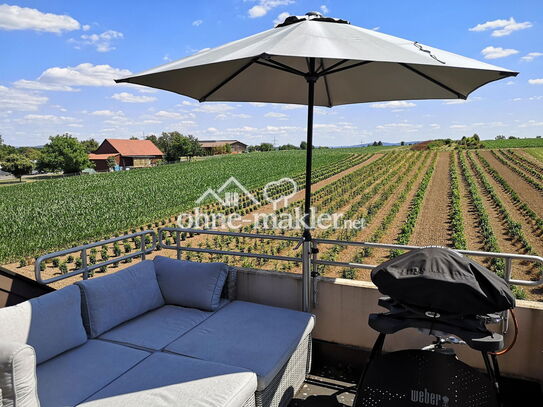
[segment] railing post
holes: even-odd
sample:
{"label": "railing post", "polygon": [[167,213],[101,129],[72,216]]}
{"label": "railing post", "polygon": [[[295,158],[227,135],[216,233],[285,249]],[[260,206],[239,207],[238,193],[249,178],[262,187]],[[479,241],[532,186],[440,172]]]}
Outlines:
{"label": "railing post", "polygon": [[[509,287],[510,285],[510,281],[512,273],[512,258],[508,257],[505,260],[505,273],[504,278]],[[501,331],[502,329],[502,334],[506,334],[508,330],[509,313],[508,310],[502,312],[502,324]]]}
{"label": "railing post", "polygon": [[318,264],[316,263],[318,259],[318,252],[319,254],[318,244],[314,239],[312,242],[311,254],[312,264],[311,262],[312,270],[311,274],[312,286],[312,307],[315,308],[318,303],[318,286],[317,288],[318,281],[317,276],[319,275],[318,270]]}
{"label": "railing post", "polygon": [[146,258],[146,241],[145,237],[146,235],[144,232],[141,236],[140,247],[142,253],[141,254],[141,259],[143,262]]}
{"label": "railing post", "polygon": [[88,273],[87,264],[87,257],[86,248],[83,248],[81,252],[82,267],[83,271],[83,278],[84,280],[88,279],[89,271]]}
{"label": "railing post", "polygon": [[305,312],[309,312],[311,307],[310,303],[311,291],[311,249],[312,245],[311,241],[304,240],[302,246],[302,271],[303,275],[302,282],[302,310]]}
{"label": "railing post", "polygon": [[179,259],[180,261],[182,256],[181,249],[181,232],[179,231],[177,231],[176,236],[176,244],[177,248],[176,253],[178,261]]}

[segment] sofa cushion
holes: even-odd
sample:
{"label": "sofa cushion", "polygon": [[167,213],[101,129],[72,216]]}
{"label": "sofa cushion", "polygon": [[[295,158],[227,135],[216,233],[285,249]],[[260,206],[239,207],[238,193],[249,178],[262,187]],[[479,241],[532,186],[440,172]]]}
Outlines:
{"label": "sofa cushion", "polygon": [[0,406],[7,407],[35,407],[39,406],[37,390],[36,369],[36,358],[34,350],[31,346],[21,343],[14,342],[0,341]]}
{"label": "sofa cushion", "polygon": [[87,338],[81,317],[81,298],[78,287],[69,286],[62,289],[24,302],[17,305],[0,309],[0,341],[8,341],[27,344],[33,347],[36,353],[36,359],[38,364],[43,362],[65,351],[85,343]]}
{"label": "sofa cushion", "polygon": [[258,390],[264,390],[289,359],[296,348],[311,331],[314,325],[314,316],[307,313],[241,301],[234,301],[223,308],[189,332],[167,346],[164,350],[178,354],[210,361],[218,362],[245,368],[256,373],[258,378]]}
{"label": "sofa cushion", "polygon": [[88,333],[91,338],[95,338],[106,331],[126,321],[136,317],[146,312],[164,305],[164,301],[155,275],[154,264],[151,260],[147,260],[110,275],[77,282],[81,290],[83,320]]}
{"label": "sofa cushion", "polygon": [[99,339],[108,340],[146,349],[155,350],[160,350],[173,341],[209,317],[212,313],[191,308],[187,308],[170,305],[166,305],[124,323],[101,335]]}
{"label": "sofa cushion", "polygon": [[153,407],[178,406],[203,407],[240,407],[248,400],[253,397],[256,389],[256,379],[255,374],[244,369],[159,352],[154,354],[82,403],[80,407],[113,407],[138,406]]}
{"label": "sofa cushion", "polygon": [[186,307],[202,309],[208,311],[214,311],[219,308],[221,295],[228,273],[228,266],[223,263],[201,263],[172,259],[158,255],[154,260],[157,279],[164,298],[167,304],[177,305]]}
{"label": "sofa cushion", "polygon": [[82,346],[71,350],[37,367],[38,393],[41,407],[54,407],[75,406],[116,379],[139,362],[149,356],[150,353],[124,346],[97,340],[90,340]]}

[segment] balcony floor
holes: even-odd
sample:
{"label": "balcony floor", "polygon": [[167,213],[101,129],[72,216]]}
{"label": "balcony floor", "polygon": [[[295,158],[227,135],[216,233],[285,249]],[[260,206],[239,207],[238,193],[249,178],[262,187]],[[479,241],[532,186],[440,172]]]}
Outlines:
{"label": "balcony floor", "polygon": [[[302,387],[291,402],[288,407],[352,407],[356,390],[356,385],[367,359],[367,353],[363,351],[340,347],[314,340],[314,355],[311,373]],[[543,389],[540,383],[506,377],[502,377],[501,385],[504,402],[503,407],[517,407],[522,405],[543,406]]]}

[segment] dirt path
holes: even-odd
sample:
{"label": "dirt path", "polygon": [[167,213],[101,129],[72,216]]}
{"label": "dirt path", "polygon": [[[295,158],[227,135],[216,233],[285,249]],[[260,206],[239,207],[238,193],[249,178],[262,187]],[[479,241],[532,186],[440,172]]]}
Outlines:
{"label": "dirt path", "polygon": [[543,217],[543,199],[540,192],[537,191],[529,184],[511,170],[501,163],[492,155],[490,151],[482,151],[481,154],[489,163],[505,180],[533,210],[538,216]]}
{"label": "dirt path", "polygon": [[410,240],[409,244],[420,246],[432,245],[451,246],[451,235],[449,219],[450,203],[450,181],[449,176],[450,152],[440,152],[438,156],[435,169],[426,192],[423,205],[416,224],[415,230]]}

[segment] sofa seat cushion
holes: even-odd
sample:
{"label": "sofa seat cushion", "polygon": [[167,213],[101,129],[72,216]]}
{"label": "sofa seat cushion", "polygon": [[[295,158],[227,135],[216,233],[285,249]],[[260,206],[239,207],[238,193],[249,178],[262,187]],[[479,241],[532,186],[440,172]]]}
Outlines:
{"label": "sofa seat cushion", "polygon": [[201,309],[207,311],[216,311],[220,306],[221,294],[229,272],[228,266],[223,263],[202,263],[172,259],[162,256],[156,256],[154,260],[157,279],[165,301],[168,304]]}
{"label": "sofa seat cushion", "polygon": [[82,403],[80,407],[117,407],[134,406],[157,407],[185,406],[196,407],[240,407],[248,400],[253,397],[256,389],[256,378],[255,374],[244,369],[221,364],[203,361],[165,353],[157,352]]}
{"label": "sofa seat cushion", "polygon": [[61,353],[85,343],[87,339],[81,316],[81,296],[77,286],[69,286],[62,289],[24,302],[17,305],[0,309],[0,341],[13,342],[30,345],[35,349],[37,363],[41,363]]}
{"label": "sofa seat cushion", "polygon": [[314,325],[314,318],[312,314],[280,308],[240,301],[234,301],[227,305],[189,332],[167,346],[165,350],[169,352],[205,360],[223,363],[248,369],[256,373],[258,378],[258,391],[266,388],[288,360],[301,341],[310,333]]}
{"label": "sofa seat cushion", "polygon": [[164,305],[164,301],[156,277],[153,261],[147,260],[110,275],[77,282],[81,290],[83,320],[88,333],[91,338],[95,338],[101,334],[122,323],[138,316],[146,312]]}
{"label": "sofa seat cushion", "polygon": [[139,362],[148,357],[151,353],[124,346],[97,340],[90,340],[83,345],[60,355],[42,364],[37,366],[37,372],[38,394],[41,407],[60,407],[75,406],[116,379]]}
{"label": "sofa seat cushion", "polygon": [[98,339],[103,339],[141,348],[153,350],[161,350],[167,345],[199,324],[212,315],[212,312],[207,312],[195,309],[168,305],[162,307],[148,312],[136,318],[126,322],[101,335]]}

